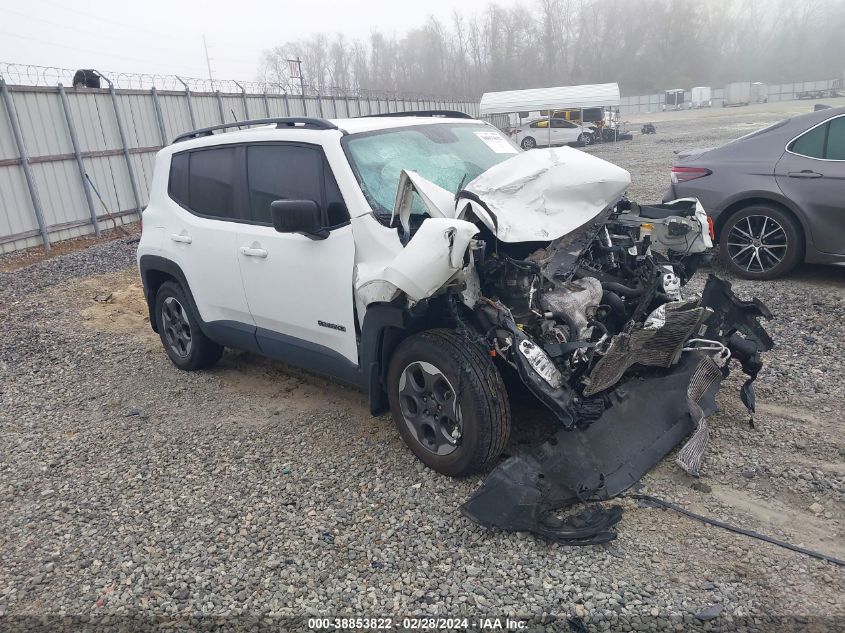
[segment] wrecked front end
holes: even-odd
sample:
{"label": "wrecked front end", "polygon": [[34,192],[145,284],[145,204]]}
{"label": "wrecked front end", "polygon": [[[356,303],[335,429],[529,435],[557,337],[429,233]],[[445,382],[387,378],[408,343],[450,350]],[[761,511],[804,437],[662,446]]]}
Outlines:
{"label": "wrecked front end", "polygon": [[[734,363],[748,375],[740,395],[753,416],[754,406],[752,383],[762,365],[760,355],[774,344],[757,319],[772,316],[760,301],[743,302],[733,293],[730,283],[710,274],[701,296],[687,295],[682,288],[707,257],[712,246],[709,221],[696,200],[680,200],[665,205],[639,206],[622,199],[574,230],[539,248],[497,241],[476,263],[482,296],[473,308],[473,318],[494,355],[517,372],[525,385],[557,418],[561,430],[534,450],[505,460],[462,507],[464,514],[484,526],[533,532],[551,539],[573,543],[598,543],[614,537],[609,528],[619,519],[619,513],[594,509],[564,521],[556,513],[578,502],[607,500],[625,491],[684,439],[690,437],[676,460],[685,471],[697,477],[708,434],[706,417],[716,411],[715,394]],[[479,195],[474,204],[487,206]]]}
{"label": "wrecked front end", "polygon": [[[534,358],[515,352],[506,359],[516,365],[527,386],[550,408],[562,425],[554,436],[532,451],[505,460],[462,507],[464,514],[484,526],[535,533],[551,539],[572,544],[594,544],[615,537],[609,529],[619,518],[618,511],[605,512],[597,508],[568,520],[560,520],[557,513],[579,502],[609,500],[626,490],[686,438],[690,437],[675,461],[687,472],[697,477],[708,436],[707,417],[716,411],[715,395],[735,360],[748,376],[740,394],[753,415],[754,403],[752,383],[761,366],[760,353],[773,344],[756,319],[772,317],[762,303],[740,301],[732,291],[729,283],[711,274],[701,298],[671,300],[659,294],[649,302],[649,314],[642,320],[628,319],[616,335],[604,330],[601,304],[596,308],[592,331],[578,340],[552,344],[543,338],[534,343]],[[516,340],[524,348],[529,337],[501,304],[487,304],[479,308],[486,320],[496,319],[494,349],[503,349],[502,341]],[[558,374],[536,361],[541,349]]]}
{"label": "wrecked front end", "polygon": [[[713,227],[697,200],[685,199],[657,205],[638,205],[622,197],[631,180],[627,172],[593,156],[567,148],[522,153],[484,172],[453,196],[411,172],[403,174],[395,211],[409,240],[403,256],[418,263],[419,275],[435,275],[438,266],[417,259],[445,236],[443,269],[429,285],[448,299],[454,324],[486,348],[504,372],[516,372],[524,385],[556,418],[560,429],[539,447],[503,461],[462,508],[465,515],[484,526],[532,533],[570,544],[598,543],[614,537],[611,527],[620,519],[620,510],[603,511],[599,506],[563,520],[558,513],[577,503],[611,499],[630,487],[687,437],[676,462],[691,475],[698,475],[708,433],[706,418],[716,410],[715,394],[734,364],[748,375],[740,395],[751,413],[755,410],[752,382],[762,366],[760,354],[774,345],[757,319],[772,317],[763,303],[738,299],[727,282],[711,274],[700,297],[685,292],[684,286],[710,255]],[[414,193],[425,202],[429,217],[414,234],[409,209]],[[390,270],[397,288],[412,287]],[[414,301],[432,294],[410,291],[408,297]]]}

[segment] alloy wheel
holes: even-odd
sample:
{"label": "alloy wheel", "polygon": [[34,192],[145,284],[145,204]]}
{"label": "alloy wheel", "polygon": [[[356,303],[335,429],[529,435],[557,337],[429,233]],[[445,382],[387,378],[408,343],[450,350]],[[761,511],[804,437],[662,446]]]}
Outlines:
{"label": "alloy wheel", "polygon": [[183,307],[176,298],[171,296],[166,298],[162,306],[162,324],[168,345],[172,351],[181,357],[189,356],[192,346],[192,334],[190,324],[186,313]]}
{"label": "alloy wheel", "polygon": [[406,366],[399,378],[399,401],[401,413],[407,427],[422,447],[437,455],[447,455],[455,451],[459,446],[463,431],[461,410],[457,400],[457,394],[446,376],[432,364],[427,362],[417,361]]}
{"label": "alloy wheel", "polygon": [[781,224],[770,217],[763,215],[752,215],[741,219],[731,228],[727,238],[728,255],[736,266],[750,273],[757,274],[765,273],[781,263],[786,255],[789,244],[786,232]]}

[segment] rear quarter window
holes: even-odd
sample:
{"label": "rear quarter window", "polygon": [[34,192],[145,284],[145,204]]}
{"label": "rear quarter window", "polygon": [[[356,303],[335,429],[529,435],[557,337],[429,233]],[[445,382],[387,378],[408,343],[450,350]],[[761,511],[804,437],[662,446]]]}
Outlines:
{"label": "rear quarter window", "polygon": [[829,120],[808,131],[793,141],[787,148],[792,153],[812,158],[841,161],[845,159],[845,116],[840,116]]}
{"label": "rear quarter window", "polygon": [[824,152],[825,138],[828,125],[824,124],[816,127],[803,134],[792,142],[788,149],[793,153],[813,158],[824,158]]}
{"label": "rear quarter window", "polygon": [[169,175],[168,192],[171,198],[180,203],[186,206],[188,205],[188,184],[189,154],[186,152],[172,155]]}

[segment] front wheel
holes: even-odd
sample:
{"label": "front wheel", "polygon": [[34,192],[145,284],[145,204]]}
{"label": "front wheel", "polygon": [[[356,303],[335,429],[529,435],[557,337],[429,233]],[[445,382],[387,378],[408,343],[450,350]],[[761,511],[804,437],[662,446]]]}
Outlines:
{"label": "front wheel", "polygon": [[502,379],[491,359],[477,344],[449,329],[434,329],[414,335],[402,342],[393,354],[387,377],[388,394],[392,416],[402,438],[418,459],[439,473],[451,476],[464,476],[490,468],[503,451],[510,434],[510,407]]}
{"label": "front wheel", "polygon": [[803,242],[801,238],[801,230],[793,216],[778,207],[760,204],[744,208],[730,217],[722,228],[719,241],[721,258],[728,269],[743,278],[760,280],[771,279],[787,273],[799,263],[803,254]]}
{"label": "front wheel", "polygon": [[521,145],[523,149],[527,150],[535,148],[537,144],[535,139],[531,136],[527,136],[522,140]]}
{"label": "front wheel", "polygon": [[586,133],[580,133],[577,140],[579,145],[584,146],[589,146],[592,142],[592,138],[590,134]]}

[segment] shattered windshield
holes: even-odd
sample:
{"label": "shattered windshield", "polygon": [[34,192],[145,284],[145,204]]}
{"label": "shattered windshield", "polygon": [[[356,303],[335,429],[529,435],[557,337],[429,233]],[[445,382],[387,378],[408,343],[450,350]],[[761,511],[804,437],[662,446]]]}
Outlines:
{"label": "shattered windshield", "polygon": [[[412,126],[345,136],[343,142],[347,156],[361,188],[370,205],[378,215],[388,215],[392,212],[402,169],[414,171],[442,188],[455,193],[464,185],[486,170],[521,151],[512,141],[492,126],[461,123],[443,123]],[[422,214],[426,212],[424,204],[415,193],[412,214]]]}

